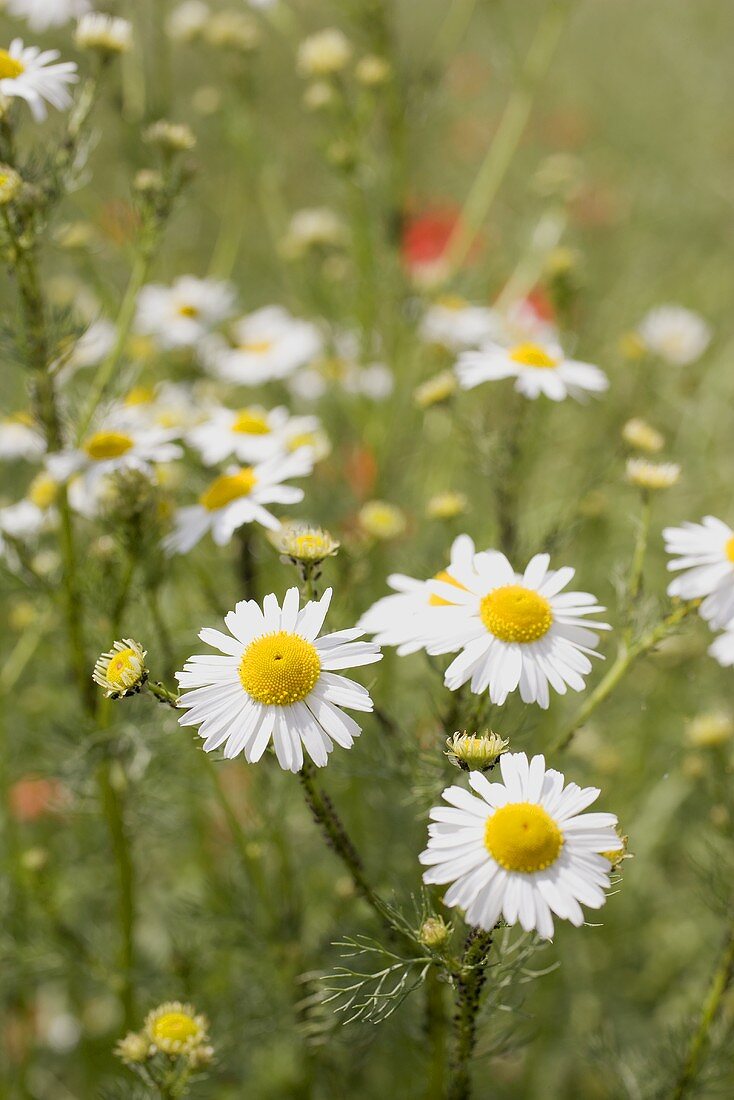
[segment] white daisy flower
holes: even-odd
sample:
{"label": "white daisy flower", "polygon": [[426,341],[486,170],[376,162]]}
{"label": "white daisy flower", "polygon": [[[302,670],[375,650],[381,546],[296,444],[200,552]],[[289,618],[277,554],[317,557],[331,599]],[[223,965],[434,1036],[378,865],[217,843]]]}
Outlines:
{"label": "white daisy flower", "polygon": [[643,319],[638,330],[639,335],[648,349],[671,365],[678,366],[686,366],[700,358],[709,345],[712,335],[710,326],[700,315],[683,307],[672,305],[664,305],[651,310]]}
{"label": "white daisy flower", "polygon": [[222,655],[191,656],[177,678],[184,693],[180,702],[189,712],[179,720],[181,725],[197,725],[207,753],[222,746],[226,759],[243,753],[250,763],[259,761],[272,739],[281,768],[297,773],[304,765],[304,749],[316,766],[325,767],[334,742],[347,749],[362,732],[358,724],[340,708],[369,712],[374,706],[366,688],[340,674],[342,669],[370,664],[382,659],[377,644],[358,640],[363,632],[358,627],[319,636],[333,593],[329,588],[319,601],[309,602],[300,611],[298,589],[290,588],[281,608],[274,594],[266,596],[261,609],[256,601],[241,601],[224,619],[230,634],[206,627],[198,636]]}
{"label": "white daisy flower", "polygon": [[454,691],[469,680],[472,692],[480,694],[488,690],[493,703],[501,706],[518,687],[524,703],[536,703],[545,709],[549,704],[549,686],[562,695],[569,687],[578,692],[584,688],[584,677],[592,668],[588,655],[595,656],[598,636],[594,631],[610,629],[607,623],[586,623],[586,616],[604,611],[591,593],[562,591],[575,575],[572,568],[549,570],[549,554],[534,555],[523,574],[515,573],[504,554],[494,551],[476,554],[471,564],[465,561],[449,566],[450,584],[440,580],[429,581],[429,590],[457,606],[443,611],[440,638],[433,638],[426,647],[430,655],[462,650],[446,671],[445,685]]}
{"label": "white daisy flower", "polygon": [[29,414],[19,413],[0,421],[0,460],[15,460],[19,459],[32,460],[38,459],[47,449],[42,435],[37,431]]}
{"label": "white daisy flower", "polygon": [[439,299],[428,308],[420,324],[420,334],[426,342],[442,346],[452,351],[458,352],[470,348],[475,348],[490,340],[500,340],[503,329],[503,321],[498,312],[489,307],[475,305],[459,297],[446,296]]}
{"label": "white daisy flower", "polygon": [[46,102],[60,110],[69,107],[72,101],[67,85],[78,82],[77,67],[72,61],[53,64],[61,54],[56,50],[42,51],[36,46],[25,47],[21,39],[14,39],[8,50],[0,49],[0,95],[6,99],[21,98],[27,102],[36,121],[42,121],[47,115]]}
{"label": "white daisy flower", "polygon": [[245,524],[256,522],[270,530],[278,530],[281,522],[265,508],[265,504],[291,504],[300,502],[304,495],[303,490],[281,483],[292,478],[299,478],[310,474],[313,466],[312,455],[305,447],[285,458],[279,455],[253,466],[233,467],[215,479],[200,496],[197,504],[179,509],[176,514],[174,530],[164,543],[169,553],[188,553],[209,530],[214,541],[219,546],[227,544],[236,530]]}
{"label": "white daisy flower", "polygon": [[[440,615],[437,620],[433,613],[438,609],[450,606],[450,599],[433,593],[430,587],[431,580],[440,580],[459,587],[449,572],[443,570],[427,580],[420,580],[401,574],[392,574],[387,579],[387,584],[397,593],[380,599],[359,619],[358,626],[367,633],[373,635],[376,642],[384,646],[396,646],[398,655],[407,655],[425,648],[432,638],[432,633],[440,634]],[[460,535],[451,547],[449,568],[454,567],[472,570],[475,553],[474,542],[466,535]]]}
{"label": "white daisy flower", "polygon": [[299,418],[295,428],[291,428],[288,410],[283,406],[268,410],[256,405],[235,410],[221,408],[214,410],[209,419],[196,427],[187,435],[187,442],[199,453],[205,465],[215,465],[231,457],[242,463],[253,463],[284,453],[288,448],[288,433],[304,433],[316,431],[320,425],[316,417]]}
{"label": "white daisy flower", "polygon": [[118,470],[132,467],[149,470],[150,465],[172,461],[182,456],[182,449],[172,441],[177,434],[175,430],[156,428],[134,428],[118,421],[112,421],[84,439],[78,448],[66,450],[48,457],[48,471],[52,478],[63,482],[76,476],[80,479],[75,484],[84,484],[86,490],[93,495],[104,477]]}
{"label": "white daisy flower", "polygon": [[542,394],[554,401],[560,401],[569,396],[582,401],[587,393],[601,394],[609,387],[607,377],[599,368],[587,363],[566,358],[558,345],[551,344],[523,343],[507,348],[489,341],[476,351],[469,350],[460,355],[456,368],[460,384],[465,389],[471,389],[486,381],[515,378],[515,390],[532,400]]}
{"label": "white daisy flower", "polygon": [[188,275],[179,277],[170,287],[157,284],[150,284],[141,290],[137,304],[136,328],[139,333],[151,336],[165,349],[194,347],[219,324],[231,317],[235,306],[235,292],[230,283],[209,279],[201,279]]}
{"label": "white daisy flower", "polygon": [[446,906],[463,908],[467,923],[490,932],[502,916],[509,925],[519,923],[526,932],[535,931],[546,940],[554,934],[554,915],[579,927],[585,922],[581,905],[598,910],[605,902],[612,864],[606,854],[620,850],[616,816],[610,813],[582,813],[599,797],[600,789],[565,783],[564,774],[546,767],[543,755],[535,755],[529,762],[525,753],[504,753],[499,760],[503,782],[492,782],[479,771],[471,772],[468,780],[475,794],[455,785],[442,792],[447,805],[431,809],[428,847],[418,858],[428,868],[422,877],[427,884],[451,884],[443,899]]}
{"label": "white daisy flower", "polygon": [[33,31],[43,31],[52,26],[58,26],[80,17],[90,10],[92,5],[88,0],[5,0],[4,5],[5,10],[11,15],[25,19]]}
{"label": "white daisy flower", "polygon": [[664,528],[665,550],[674,557],[668,564],[668,571],[682,571],[668,586],[668,594],[687,600],[703,598],[700,613],[713,629],[725,627],[734,619],[734,530],[714,516],[705,516],[700,524],[686,522],[680,527]]}
{"label": "white daisy flower", "polygon": [[718,636],[709,648],[708,653],[715,658],[722,667],[734,667],[734,621],[732,621],[724,632]]}
{"label": "white daisy flower", "polygon": [[253,385],[272,380],[285,378],[314,359],[321,351],[321,338],[317,328],[313,324],[293,317],[281,306],[267,306],[244,317],[233,326],[233,347],[220,340],[211,340],[204,351],[205,362],[214,374],[228,381],[243,385]]}
{"label": "white daisy flower", "polygon": [[125,396],[121,406],[116,409],[114,414],[116,422],[129,426],[137,430],[154,427],[173,430],[177,436],[196,426],[213,412],[187,384],[165,381],[153,387],[140,386],[134,387]]}
{"label": "white daisy flower", "polygon": [[0,509],[0,532],[13,539],[23,542],[35,539],[47,525],[48,513],[29,500],[21,500],[13,504]]}

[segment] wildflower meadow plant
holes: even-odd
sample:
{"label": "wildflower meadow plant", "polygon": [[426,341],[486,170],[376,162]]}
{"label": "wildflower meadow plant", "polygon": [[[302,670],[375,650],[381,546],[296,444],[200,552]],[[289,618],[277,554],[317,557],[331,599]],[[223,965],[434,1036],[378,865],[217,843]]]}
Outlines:
{"label": "wildflower meadow plant", "polygon": [[0,1],[0,251],[4,272],[0,401],[0,596],[5,634],[0,682],[0,1097],[16,1098],[327,1098],[685,1100],[734,1091],[731,1032],[734,985],[734,702],[734,498],[727,190],[733,154],[723,115],[734,12],[709,5],[609,4],[570,0],[507,4],[294,0],[110,0]]}

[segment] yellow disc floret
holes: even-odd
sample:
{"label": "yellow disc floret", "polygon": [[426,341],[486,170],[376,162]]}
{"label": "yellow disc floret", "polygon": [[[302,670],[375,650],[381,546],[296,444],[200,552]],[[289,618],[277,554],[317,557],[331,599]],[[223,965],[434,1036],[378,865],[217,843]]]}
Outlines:
{"label": "yellow disc floret", "polygon": [[286,706],[304,700],[317,684],[321,670],[321,663],[318,653],[312,644],[296,634],[281,631],[276,633],[263,636],[250,643],[243,654],[239,667],[239,677],[244,689],[256,702],[270,706]]}
{"label": "yellow disc floret", "polygon": [[134,440],[127,434],[115,431],[102,431],[92,435],[84,444],[84,449],[88,456],[95,461],[101,461],[120,457],[128,452],[134,445]]}
{"label": "yellow disc floret", "polygon": [[525,343],[515,347],[509,352],[510,358],[514,361],[524,366],[543,369],[551,369],[558,366],[558,359],[551,356],[539,345],[531,343]]}
{"label": "yellow disc floret", "polygon": [[111,698],[118,698],[138,692],[147,679],[148,674],[145,663],[146,651],[133,639],[129,638],[114,642],[112,649],[99,657],[95,664],[93,678],[98,685],[104,688],[107,696]]}
{"label": "yellow disc floret", "polygon": [[235,420],[232,426],[232,430],[236,433],[254,435],[263,435],[270,434],[271,430],[266,417],[262,412],[255,409],[243,409],[238,412]]}
{"label": "yellow disc floret", "polygon": [[734,536],[732,536],[727,542],[725,546],[725,553],[727,558],[730,562],[734,563]]}
{"label": "yellow disc floret", "polygon": [[485,824],[484,844],[491,857],[503,868],[508,871],[531,874],[548,868],[559,858],[564,842],[563,834],[556,823],[541,805],[526,802],[509,804],[497,809]]}
{"label": "yellow disc floret", "polygon": [[246,342],[240,345],[240,349],[248,353],[256,355],[265,354],[271,350],[273,346],[273,342],[269,340],[262,340],[258,341],[252,341]]}
{"label": "yellow disc floret", "polygon": [[249,495],[255,486],[257,480],[254,471],[249,467],[245,467],[233,474],[223,475],[215,479],[201,495],[198,502],[209,511],[216,511],[242,497]]}
{"label": "yellow disc floret", "polygon": [[8,51],[0,48],[0,79],[13,79],[18,77],[25,71],[25,67],[21,61],[11,56]]}
{"label": "yellow disc floret", "polygon": [[532,643],[543,637],[552,626],[553,618],[551,606],[548,600],[537,592],[519,585],[508,585],[496,589],[485,596],[480,603],[480,618],[488,631],[501,641],[508,643]]}
{"label": "yellow disc floret", "polygon": [[197,1014],[192,1005],[178,1002],[169,1002],[159,1006],[148,1015],[145,1022],[145,1033],[153,1045],[159,1050],[168,1055],[188,1054],[207,1041],[207,1032],[208,1022],[204,1016]]}
{"label": "yellow disc floret", "polygon": [[193,319],[199,316],[200,311],[197,307],[191,304],[183,304],[178,308],[178,313],[181,317]]}
{"label": "yellow disc floret", "polygon": [[[434,580],[443,582],[463,591],[466,591],[465,587],[452,577],[448,572],[444,570],[435,575]],[[434,607],[441,606],[456,606],[448,600],[438,595],[432,594],[429,599],[429,605]]]}

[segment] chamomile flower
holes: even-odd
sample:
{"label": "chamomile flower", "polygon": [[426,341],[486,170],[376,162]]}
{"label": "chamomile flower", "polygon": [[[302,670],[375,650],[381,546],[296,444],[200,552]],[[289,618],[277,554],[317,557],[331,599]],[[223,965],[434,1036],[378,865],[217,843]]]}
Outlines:
{"label": "chamomile flower", "polygon": [[179,1002],[166,1002],[150,1012],[146,1018],[144,1028],[146,1036],[155,1049],[170,1056],[188,1054],[208,1041],[208,1021],[206,1017],[197,1013],[192,1005]]}
{"label": "chamomile flower", "polygon": [[118,699],[140,692],[148,677],[148,671],[146,667],[146,651],[133,639],[115,640],[110,651],[102,654],[95,663],[93,674],[93,681],[104,689],[106,697]]}
{"label": "chamomile flower", "polygon": [[[250,406],[234,410],[221,408],[213,412],[209,419],[188,433],[187,442],[198,451],[205,465],[214,465],[228,458],[233,458],[240,462],[258,462],[287,450],[287,435],[290,419],[287,409],[283,406],[268,411],[260,406]],[[300,418],[296,431],[305,433],[314,431],[320,426],[316,417]]]}
{"label": "chamomile flower", "polygon": [[281,306],[269,306],[258,310],[236,322],[232,329],[233,345],[229,346],[219,338],[211,340],[204,351],[205,363],[214,374],[228,381],[243,385],[253,385],[272,380],[285,378],[314,359],[321,351],[321,338],[317,328],[310,323],[293,317]]}
{"label": "chamomile flower", "polygon": [[13,460],[22,459],[31,461],[39,458],[46,452],[46,446],[42,436],[35,426],[33,420],[29,414],[17,413],[0,421],[0,460]]}
{"label": "chamomile flower", "polygon": [[598,636],[594,631],[609,629],[608,624],[586,621],[586,617],[604,610],[588,592],[561,592],[574,576],[573,568],[549,570],[549,554],[534,555],[523,574],[515,573],[505,554],[495,551],[476,554],[470,563],[464,559],[449,566],[449,579],[429,581],[429,592],[456,605],[443,611],[440,636],[428,641],[426,648],[430,654],[442,654],[462,649],[446,671],[445,685],[454,691],[468,681],[476,695],[488,691],[493,704],[502,705],[510,694],[519,689],[523,702],[549,707],[549,686],[560,694],[584,689],[584,677],[592,668],[589,656],[595,656]]}
{"label": "chamomile flower", "polygon": [[63,481],[78,475],[91,493],[97,489],[102,479],[117,470],[131,467],[148,469],[153,465],[172,461],[182,455],[181,447],[171,441],[179,434],[175,430],[158,428],[135,428],[115,418],[85,438],[78,448],[66,450],[50,456],[48,460],[48,472],[53,478]]}
{"label": "chamomile flower", "polygon": [[668,586],[669,595],[687,600],[703,598],[700,613],[713,629],[725,628],[734,618],[734,530],[714,516],[705,516],[701,523],[685,523],[680,527],[670,527],[663,530],[666,550],[673,558],[668,563],[668,570],[680,573]]}
{"label": "chamomile flower", "polygon": [[371,712],[374,704],[365,688],[340,674],[342,669],[370,664],[382,659],[376,644],[362,641],[360,628],[343,630],[319,637],[333,593],[328,588],[319,601],[309,602],[299,611],[299,590],[290,588],[281,606],[273,593],[265,597],[262,610],[256,601],[242,601],[224,618],[229,634],[208,627],[199,632],[200,639],[218,651],[217,655],[193,655],[177,677],[183,692],[180,705],[189,712],[179,720],[182,726],[197,725],[207,753],[222,746],[226,759],[242,753],[251,764],[260,760],[271,740],[281,768],[297,773],[304,765],[304,751],[319,768],[325,766],[335,743],[349,749],[361,732],[359,725],[341,709]]}
{"label": "chamomile flower", "polygon": [[158,428],[173,430],[178,434],[183,434],[205,420],[213,413],[208,402],[187,384],[166,381],[152,387],[142,386],[133,387],[125,396],[121,405],[115,411],[115,417],[118,422],[137,429]]}
{"label": "chamomile flower", "polygon": [[0,533],[20,542],[32,541],[40,534],[47,522],[47,512],[30,500],[21,500],[13,504],[0,508]]}
{"label": "chamomile flower", "polygon": [[458,785],[445,789],[442,796],[447,804],[431,809],[428,846],[419,859],[428,868],[422,877],[427,884],[451,884],[443,899],[446,906],[463,908],[467,924],[491,931],[502,916],[509,925],[519,923],[526,932],[535,931],[546,940],[554,934],[554,916],[580,927],[584,922],[583,905],[598,910],[605,902],[612,862],[601,852],[616,853],[620,848],[616,817],[610,813],[583,813],[599,797],[600,789],[566,784],[564,774],[546,767],[543,755],[534,756],[529,762],[525,753],[503,753],[499,761],[503,782],[491,782],[478,771],[468,775],[473,794]]}
{"label": "chamomile flower", "polygon": [[446,296],[440,298],[427,309],[420,326],[420,334],[427,343],[438,345],[456,352],[469,348],[475,348],[490,340],[497,340],[502,330],[502,320],[498,313],[490,307],[475,305],[459,297]]}
{"label": "chamomile flower", "polygon": [[305,447],[285,458],[279,455],[252,466],[232,467],[223,474],[215,478],[201,494],[197,504],[179,509],[174,520],[174,530],[164,544],[171,554],[187,553],[210,531],[216,545],[226,545],[236,529],[246,524],[255,522],[270,530],[278,530],[281,522],[265,508],[266,504],[291,504],[301,502],[305,493],[300,489],[282,483],[288,480],[306,476],[312,472],[312,456]]}
{"label": "chamomile flower", "polygon": [[36,121],[42,121],[47,115],[47,102],[59,110],[69,107],[72,101],[67,85],[77,83],[77,65],[72,62],[55,63],[60,54],[57,50],[41,51],[39,47],[32,46],[26,47],[21,39],[14,39],[7,50],[0,48],[0,96],[8,99],[19,98],[26,101]]}
{"label": "chamomile flower", "polygon": [[471,389],[486,381],[514,378],[516,391],[533,400],[542,394],[554,401],[560,401],[569,396],[582,401],[588,393],[601,394],[609,387],[606,375],[597,367],[587,363],[566,358],[560,347],[554,344],[522,343],[507,348],[489,341],[476,351],[466,351],[460,355],[456,368],[460,384],[465,389]]}
{"label": "chamomile flower", "polygon": [[626,465],[626,480],[632,485],[646,491],[660,491],[674,486],[680,478],[681,468],[679,464],[673,463],[654,463],[642,458],[628,458]]}
{"label": "chamomile flower", "polygon": [[136,329],[141,334],[152,336],[163,349],[194,347],[217,326],[231,316],[235,306],[235,295],[232,286],[226,282],[186,275],[180,277],[169,287],[157,284],[150,284],[141,290],[137,304]]}
{"label": "chamomile flower", "polygon": [[[383,597],[360,617],[358,626],[367,633],[373,635],[376,642],[384,646],[396,646],[398,655],[406,655],[422,650],[431,639],[431,632],[427,625],[435,609],[451,607],[451,599],[434,595],[430,588],[430,580],[436,579],[455,584],[448,572],[442,571],[427,580],[421,580],[402,574],[392,574],[386,579],[395,594]],[[461,535],[452,543],[449,568],[455,566],[465,569],[471,569],[475,554],[474,542],[466,535]],[[440,618],[434,628],[440,631]]]}
{"label": "chamomile flower", "polygon": [[4,7],[10,15],[25,19],[32,31],[43,31],[52,26],[58,26],[80,17],[91,9],[90,0],[5,0]]}
{"label": "chamomile flower", "polygon": [[664,305],[651,310],[643,319],[638,330],[638,334],[647,349],[671,365],[676,366],[687,366],[701,357],[709,345],[711,338],[711,328],[699,314],[678,305]]}

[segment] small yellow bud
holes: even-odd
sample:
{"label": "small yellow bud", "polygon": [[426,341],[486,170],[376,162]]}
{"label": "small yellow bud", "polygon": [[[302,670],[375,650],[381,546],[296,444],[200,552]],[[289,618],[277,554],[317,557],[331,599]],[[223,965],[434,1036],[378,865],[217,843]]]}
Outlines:
{"label": "small yellow bud", "polygon": [[417,387],[414,393],[415,404],[422,409],[426,409],[434,405],[447,402],[457,392],[458,384],[455,374],[451,371],[442,371]]}
{"label": "small yellow bud", "polygon": [[395,505],[376,499],[365,504],[359,512],[359,524],[364,532],[374,538],[381,541],[391,540],[403,534],[407,526],[406,517],[402,510]]}
{"label": "small yellow bud", "polygon": [[434,916],[426,919],[421,926],[418,934],[420,942],[431,950],[438,951],[447,945],[452,933],[452,926],[446,923],[441,916]]}
{"label": "small yellow bud", "polygon": [[470,734],[465,731],[456,733],[446,740],[447,750],[445,754],[451,763],[465,771],[485,771],[491,769],[497,762],[502,754],[507,751],[510,742],[492,731],[488,730],[482,733]]}

